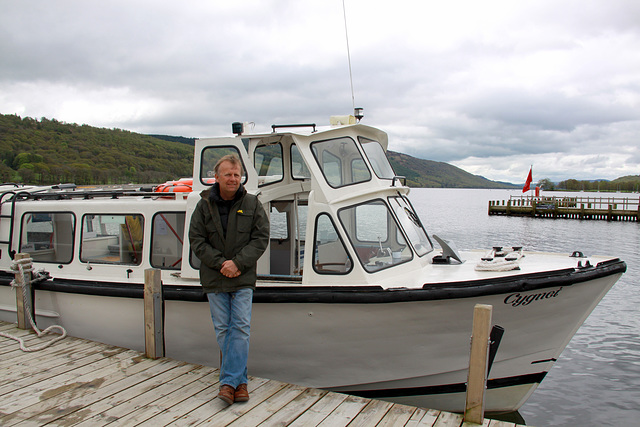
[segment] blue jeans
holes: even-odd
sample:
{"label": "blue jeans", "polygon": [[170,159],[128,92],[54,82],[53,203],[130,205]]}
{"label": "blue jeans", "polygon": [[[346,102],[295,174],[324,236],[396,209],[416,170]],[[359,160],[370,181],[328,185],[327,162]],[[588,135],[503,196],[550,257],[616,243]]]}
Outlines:
{"label": "blue jeans", "polygon": [[249,288],[243,288],[233,292],[207,293],[212,318],[218,344],[222,354],[222,358],[220,370],[220,385],[226,384],[235,388],[239,385],[248,383],[247,364],[248,360],[253,290]]}

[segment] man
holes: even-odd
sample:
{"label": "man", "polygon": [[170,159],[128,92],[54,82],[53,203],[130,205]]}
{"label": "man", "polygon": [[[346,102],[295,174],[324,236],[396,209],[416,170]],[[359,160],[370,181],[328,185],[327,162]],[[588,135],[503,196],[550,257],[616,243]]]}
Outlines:
{"label": "man", "polygon": [[236,155],[226,155],[219,160],[214,169],[216,182],[211,188],[203,191],[192,217],[189,230],[191,248],[201,261],[200,280],[208,299],[217,340],[222,356],[220,372],[220,390],[218,396],[228,404],[250,400],[247,388],[247,365],[249,346],[252,299],[257,276],[257,261],[266,249],[269,239],[269,224],[267,215],[257,197],[247,193],[241,184],[242,164]]}

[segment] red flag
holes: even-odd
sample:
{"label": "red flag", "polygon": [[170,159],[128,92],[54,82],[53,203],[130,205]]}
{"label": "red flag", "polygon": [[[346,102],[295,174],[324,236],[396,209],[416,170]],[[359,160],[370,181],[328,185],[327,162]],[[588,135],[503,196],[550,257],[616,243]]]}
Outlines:
{"label": "red flag", "polygon": [[530,185],[532,182],[532,168],[530,168],[530,170],[522,191],[523,193],[529,191],[530,189]]}

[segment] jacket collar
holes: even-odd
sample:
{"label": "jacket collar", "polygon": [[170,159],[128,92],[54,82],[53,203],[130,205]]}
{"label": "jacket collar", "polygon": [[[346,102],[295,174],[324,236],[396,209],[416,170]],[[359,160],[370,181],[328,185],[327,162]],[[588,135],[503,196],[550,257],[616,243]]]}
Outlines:
{"label": "jacket collar", "polygon": [[[219,183],[214,183],[212,187],[202,191],[200,194],[201,198],[210,200],[212,202],[226,202],[220,197],[219,187]],[[245,195],[247,191],[241,183],[240,186],[234,197],[233,202],[237,201]]]}

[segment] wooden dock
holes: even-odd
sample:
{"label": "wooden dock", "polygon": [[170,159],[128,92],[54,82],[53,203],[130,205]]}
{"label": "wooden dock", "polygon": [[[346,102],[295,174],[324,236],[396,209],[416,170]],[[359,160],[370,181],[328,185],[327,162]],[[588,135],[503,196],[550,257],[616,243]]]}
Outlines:
{"label": "wooden dock", "polygon": [[[16,341],[0,336],[0,426],[76,425],[168,426],[203,425],[228,426],[396,426],[471,427],[479,424],[464,423],[462,415],[435,410],[419,408],[310,388],[254,377],[249,381],[250,401],[228,406],[216,397],[218,390],[218,372],[216,368],[182,362],[167,358],[149,359],[139,352],[76,338],[68,337],[41,351],[22,352]],[[35,345],[51,337],[38,338],[34,333],[17,328],[16,324],[0,322],[0,330],[25,339],[27,346]],[[519,425],[484,418],[483,427],[515,427]]]}
{"label": "wooden dock", "polygon": [[509,200],[489,201],[488,215],[526,216],[544,218],[559,218],[589,220],[622,221],[638,222],[640,217],[640,204],[638,198],[620,197],[567,197],[555,196],[551,197],[511,196]]}

